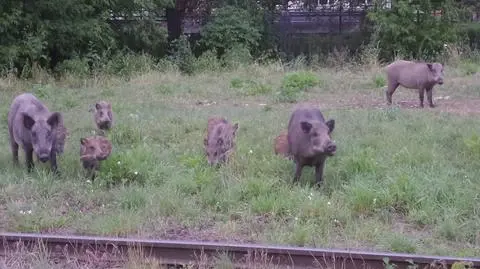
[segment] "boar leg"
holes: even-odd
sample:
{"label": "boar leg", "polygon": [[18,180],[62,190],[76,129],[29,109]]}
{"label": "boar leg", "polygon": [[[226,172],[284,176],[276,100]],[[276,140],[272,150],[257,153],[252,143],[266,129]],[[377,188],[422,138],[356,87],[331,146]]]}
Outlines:
{"label": "boar leg", "polygon": [[398,82],[394,82],[390,81],[388,83],[388,87],[386,91],[387,102],[390,106],[392,103],[392,98],[393,94],[396,90],[400,84]]}
{"label": "boar leg", "polygon": [[301,161],[296,160],[295,163],[296,167],[295,165],[295,173],[293,181],[294,183],[299,181],[298,180],[300,179],[302,172],[303,167],[303,163],[299,162]]}
{"label": "boar leg", "polygon": [[420,107],[423,108],[424,106],[424,97],[425,89],[423,88],[418,90],[419,94]]}
{"label": "boar leg", "polygon": [[30,172],[31,172],[34,166],[33,159],[33,148],[26,146],[25,145],[24,151],[26,159],[27,171]]}
{"label": "boar leg", "polygon": [[18,157],[19,145],[14,141],[12,141],[11,144],[11,148],[13,157],[13,161],[14,165],[18,165],[19,161]]}
{"label": "boar leg", "polygon": [[323,172],[325,164],[325,158],[323,158],[316,164],[315,168],[315,172],[316,184],[319,185],[320,185],[323,180]]}
{"label": "boar leg", "polygon": [[50,153],[50,157],[51,169],[54,173],[59,174],[59,172],[57,168],[57,161],[55,148],[54,150],[53,147]]}
{"label": "boar leg", "polygon": [[433,87],[430,87],[426,89],[428,101],[429,102],[429,106],[432,108],[436,107],[435,106],[433,103]]}

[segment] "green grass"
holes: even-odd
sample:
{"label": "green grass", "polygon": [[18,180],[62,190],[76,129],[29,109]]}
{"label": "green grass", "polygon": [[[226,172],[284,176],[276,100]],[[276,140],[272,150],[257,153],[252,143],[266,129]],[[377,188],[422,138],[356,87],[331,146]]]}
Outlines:
{"label": "green grass", "polygon": [[[6,113],[13,97],[23,91],[32,91],[52,109],[62,111],[70,132],[64,155],[58,159],[62,177],[57,179],[49,174],[49,166],[36,163],[37,171],[27,175],[22,150],[20,156],[22,165],[18,169],[12,166],[5,115],[4,127],[0,133],[0,228],[8,231],[73,233],[122,236],[129,235],[153,238],[172,238],[233,240],[324,247],[339,247],[467,256],[479,256],[480,198],[480,119],[442,112],[449,105],[440,103],[436,109],[376,108],[377,104],[385,104],[383,82],[375,72],[321,69],[305,71],[296,76],[294,82],[287,82],[291,71],[285,72],[280,65],[260,66],[255,65],[224,73],[203,73],[186,77],[174,71],[146,73],[127,82],[114,78],[79,81],[44,82],[36,84],[11,80],[0,81],[6,90],[1,91],[1,112]],[[324,185],[319,189],[313,188],[314,174],[311,168],[305,168],[300,184],[292,185],[294,167],[292,162],[273,155],[273,138],[286,127],[294,104],[278,101],[278,93],[286,85],[294,92],[303,92],[287,100],[312,101],[318,103],[326,118],[334,118],[337,124],[333,135],[338,147],[337,155],[327,160]],[[79,139],[93,133],[93,120],[88,108],[101,98],[113,103],[116,125],[109,135],[114,146],[110,159],[104,162],[99,178],[91,183],[84,176],[79,159]],[[203,152],[203,137],[209,115],[223,115],[233,122],[238,122],[237,149],[231,163],[218,169],[209,167]],[[436,88],[434,96],[447,95],[468,98],[477,96],[479,83],[474,77],[462,75],[452,83],[446,77],[446,85]],[[416,92],[399,88],[393,97],[395,102],[409,100],[416,103],[418,99]],[[348,103],[365,104],[364,108],[351,108]]]}

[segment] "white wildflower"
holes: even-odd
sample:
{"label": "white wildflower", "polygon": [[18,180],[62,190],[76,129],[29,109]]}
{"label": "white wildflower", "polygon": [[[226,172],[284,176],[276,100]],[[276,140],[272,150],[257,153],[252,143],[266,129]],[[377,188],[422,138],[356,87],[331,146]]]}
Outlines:
{"label": "white wildflower", "polygon": [[331,205],[331,202],[330,201],[326,204]]}
{"label": "white wildflower", "polygon": [[119,161],[118,160],[117,165],[120,165],[122,163]]}
{"label": "white wildflower", "polygon": [[91,183],[91,180],[86,180],[87,183]]}
{"label": "white wildflower", "polygon": [[20,210],[19,213],[23,215],[26,213],[22,210]]}
{"label": "white wildflower", "polygon": [[32,213],[32,210],[28,210],[27,213],[30,214]]}
{"label": "white wildflower", "polygon": [[136,171],[133,173],[136,175],[138,175],[138,172]]}
{"label": "white wildflower", "polygon": [[249,150],[249,153],[252,154],[253,152],[253,150]]}
{"label": "white wildflower", "polygon": [[298,217],[295,217],[295,221],[298,221]]}

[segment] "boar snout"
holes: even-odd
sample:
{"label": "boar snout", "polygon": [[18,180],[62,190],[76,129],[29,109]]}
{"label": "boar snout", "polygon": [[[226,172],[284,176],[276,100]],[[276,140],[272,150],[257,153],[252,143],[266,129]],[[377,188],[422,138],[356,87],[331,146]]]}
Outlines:
{"label": "boar snout", "polygon": [[37,156],[39,160],[43,163],[47,162],[49,159],[49,152],[42,151],[44,152],[40,152]]}
{"label": "boar snout", "polygon": [[336,152],[337,147],[335,143],[332,141],[328,141],[325,146],[325,153],[329,154],[327,155],[333,156]]}

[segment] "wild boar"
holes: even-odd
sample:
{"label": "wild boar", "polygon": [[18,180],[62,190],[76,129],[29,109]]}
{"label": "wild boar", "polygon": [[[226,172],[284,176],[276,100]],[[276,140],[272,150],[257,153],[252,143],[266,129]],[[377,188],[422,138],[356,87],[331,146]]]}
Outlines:
{"label": "wild boar", "polygon": [[295,109],[291,115],[288,125],[288,129],[287,138],[289,150],[296,165],[293,183],[297,182],[301,176],[302,170],[304,166],[310,166],[315,167],[315,172],[316,184],[320,184],[323,179],[323,174],[326,158],[335,154],[337,147],[335,143],[331,138],[331,134],[335,126],[335,119],[325,120],[320,110],[311,106],[303,106]]}
{"label": "wild boar", "polygon": [[228,122],[225,118],[221,117],[212,117],[208,119],[207,134],[206,138],[204,138],[205,153],[207,157],[208,164],[213,166],[218,164],[227,162],[230,156],[233,152],[235,148],[235,140],[236,134],[239,126],[237,122],[233,125]]}
{"label": "wild boar", "polygon": [[[50,160],[51,166],[51,170],[58,173],[56,155],[64,151],[63,150],[65,140],[57,142],[57,138],[62,138],[64,133],[66,137],[66,129],[63,125],[63,115],[59,112],[51,112],[43,103],[30,93],[23,93],[14,98],[8,113],[8,125],[9,135],[14,164],[18,164],[18,155],[19,145],[21,145],[25,153],[26,158],[27,170],[30,172],[34,166],[33,161],[33,151],[36,154],[38,159],[44,163]],[[57,133],[60,128],[61,130]]]}
{"label": "wild boar", "polygon": [[80,159],[82,163],[83,167],[91,175],[92,181],[100,167],[100,161],[106,160],[111,153],[112,149],[112,145],[110,141],[106,138],[102,136],[92,136],[88,137],[84,137],[80,139]]}
{"label": "wild boar", "polygon": [[274,139],[274,151],[276,155],[280,155],[286,158],[292,159],[291,158],[291,154],[290,156],[289,149],[287,135],[287,130],[283,131]]}
{"label": "wild boar", "polygon": [[99,129],[103,131],[110,130],[113,126],[114,119],[113,116],[112,107],[110,103],[105,101],[100,101],[95,104],[94,116],[94,120],[97,127]]}
{"label": "wild boar", "polygon": [[406,88],[413,89],[417,89],[419,94],[420,107],[424,108],[424,93],[426,91],[430,108],[436,107],[433,103],[433,87],[437,84],[442,85],[444,82],[444,66],[440,63],[427,63],[399,60],[398,60],[388,65],[385,69],[386,71],[388,87],[386,91],[386,96],[388,105],[392,105],[392,95],[398,87],[400,85]]}

